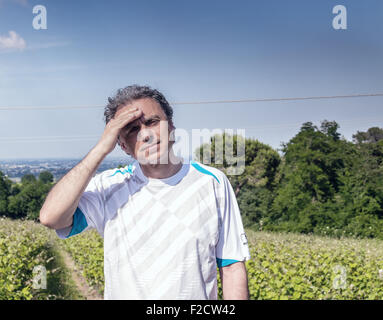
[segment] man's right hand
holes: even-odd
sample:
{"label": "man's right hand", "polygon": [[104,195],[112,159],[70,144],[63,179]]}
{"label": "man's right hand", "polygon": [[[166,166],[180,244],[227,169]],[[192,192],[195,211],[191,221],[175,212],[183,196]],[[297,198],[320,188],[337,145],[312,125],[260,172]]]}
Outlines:
{"label": "man's right hand", "polygon": [[113,151],[117,143],[118,138],[121,130],[127,125],[137,119],[142,115],[142,110],[138,108],[130,108],[119,113],[117,112],[114,118],[111,119],[106,125],[103,134],[96,147],[99,150],[106,155]]}
{"label": "man's right hand", "polygon": [[73,224],[73,215],[79,203],[81,196],[96,170],[105,157],[115,148],[119,134],[122,128],[142,115],[142,110],[135,108],[126,108],[116,113],[115,118],[112,118],[105,127],[102,137],[94,148],[87,154],[85,158],[60,179],[50,191],[40,211],[40,222],[45,225],[51,228],[58,229],[64,228]]}

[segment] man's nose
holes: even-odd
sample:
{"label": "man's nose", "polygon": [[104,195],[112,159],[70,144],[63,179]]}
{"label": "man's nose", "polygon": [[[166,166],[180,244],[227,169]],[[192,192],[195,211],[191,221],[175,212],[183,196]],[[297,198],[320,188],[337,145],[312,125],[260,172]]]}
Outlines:
{"label": "man's nose", "polygon": [[155,138],[152,131],[149,129],[144,128],[140,130],[141,140],[145,143],[153,143]]}

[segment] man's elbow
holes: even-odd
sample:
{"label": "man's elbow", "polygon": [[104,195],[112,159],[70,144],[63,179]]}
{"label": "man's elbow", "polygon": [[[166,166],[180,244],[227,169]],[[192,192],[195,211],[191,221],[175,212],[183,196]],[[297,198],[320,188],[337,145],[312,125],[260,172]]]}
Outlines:
{"label": "man's elbow", "polygon": [[53,209],[51,209],[47,210],[46,208],[42,207],[39,214],[39,220],[41,224],[51,229],[57,230],[71,226],[73,223],[73,216],[74,212],[69,213],[71,212],[68,211],[64,213],[59,213]]}
{"label": "man's elbow", "polygon": [[39,216],[39,220],[41,224],[47,227],[52,228],[52,226],[51,222],[48,218],[46,214],[43,210],[40,210]]}
{"label": "man's elbow", "polygon": [[56,227],[55,223],[48,213],[44,210],[42,209],[40,210],[39,219],[40,223],[45,226],[52,229],[56,229]]}

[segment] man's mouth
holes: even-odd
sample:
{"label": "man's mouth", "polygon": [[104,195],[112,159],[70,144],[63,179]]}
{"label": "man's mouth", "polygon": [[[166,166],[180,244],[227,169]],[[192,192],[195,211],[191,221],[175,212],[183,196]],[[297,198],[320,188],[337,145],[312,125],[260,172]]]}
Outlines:
{"label": "man's mouth", "polygon": [[157,146],[160,142],[161,141],[159,141],[155,143],[150,145],[143,148],[143,151],[149,151],[156,150]]}

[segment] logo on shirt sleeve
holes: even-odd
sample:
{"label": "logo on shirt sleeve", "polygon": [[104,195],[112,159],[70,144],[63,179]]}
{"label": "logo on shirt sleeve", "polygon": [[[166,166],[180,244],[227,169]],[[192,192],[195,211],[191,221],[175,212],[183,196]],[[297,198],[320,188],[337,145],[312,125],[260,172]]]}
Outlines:
{"label": "logo on shirt sleeve", "polygon": [[241,237],[242,244],[245,245],[248,243],[247,238],[245,233],[242,233],[240,237]]}

